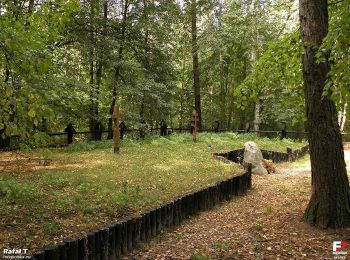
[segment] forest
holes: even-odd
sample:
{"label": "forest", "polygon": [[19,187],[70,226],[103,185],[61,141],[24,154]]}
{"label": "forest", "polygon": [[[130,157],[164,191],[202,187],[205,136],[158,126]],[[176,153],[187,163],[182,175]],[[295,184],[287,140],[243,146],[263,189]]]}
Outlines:
{"label": "forest", "polygon": [[[17,135],[23,140],[34,140],[38,142],[45,137],[45,132],[62,132],[68,123],[72,122],[76,129],[94,131],[97,123],[101,122],[105,130],[112,130],[112,121],[109,117],[115,104],[120,105],[122,118],[130,128],[136,127],[143,121],[156,128],[163,119],[173,128],[189,128],[190,113],[196,108],[202,129],[211,129],[215,121],[219,121],[221,129],[230,130],[244,129],[248,122],[256,129],[277,130],[285,123],[289,130],[305,131],[305,110],[301,64],[301,44],[298,19],[298,1],[273,0],[268,1],[231,0],[171,1],[144,0],[104,1],[51,0],[47,1],[21,0],[11,1],[3,0],[0,4],[0,80],[1,84],[0,107],[1,120],[0,124],[1,138]],[[349,12],[347,0],[329,4],[330,23],[328,34],[318,54],[320,61],[328,54],[332,65],[326,91],[330,92],[337,105],[341,130],[345,131],[348,126],[346,119],[349,83]]]}
{"label": "forest", "polygon": [[350,143],[349,104],[350,90],[350,0],[43,0],[0,0],[0,234],[0,247],[3,258],[56,260],[109,259],[250,259],[345,259],[348,253],[350,217],[350,189],[349,185]]}

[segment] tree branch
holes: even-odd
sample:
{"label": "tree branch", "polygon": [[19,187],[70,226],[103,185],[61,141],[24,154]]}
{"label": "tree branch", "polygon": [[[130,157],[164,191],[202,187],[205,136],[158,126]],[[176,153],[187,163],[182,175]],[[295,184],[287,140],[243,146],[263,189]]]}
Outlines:
{"label": "tree branch", "polygon": [[335,2],[331,2],[327,5],[330,6],[334,5],[344,2],[344,0],[340,0]]}

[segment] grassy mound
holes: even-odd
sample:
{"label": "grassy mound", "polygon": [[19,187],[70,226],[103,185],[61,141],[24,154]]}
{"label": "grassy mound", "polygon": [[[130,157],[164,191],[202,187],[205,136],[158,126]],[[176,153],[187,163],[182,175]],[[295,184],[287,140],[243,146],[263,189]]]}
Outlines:
{"label": "grassy mound", "polygon": [[57,149],[43,149],[36,151],[36,155],[53,160],[48,166],[36,164],[25,165],[29,162],[12,158],[13,167],[11,167],[11,156],[8,160],[9,164],[0,171],[0,205],[3,210],[0,211],[1,228],[5,234],[0,239],[0,246],[17,245],[33,249],[65,239],[79,236],[84,232],[104,226],[111,222],[115,222],[128,215],[137,214],[146,209],[163,203],[185,193],[196,190],[232,176],[243,171],[238,165],[229,165],[212,158],[212,153],[242,148],[244,143],[249,140],[256,141],[261,148],[273,150],[285,151],[286,147],[298,148],[304,144],[287,140],[272,140],[258,137],[254,135],[239,135],[231,133],[217,134],[201,133],[197,143],[193,143],[190,134],[175,134],[168,137],[152,137],[145,140],[130,140],[126,139],[122,142],[121,153],[117,155],[112,153],[112,141],[78,143],[68,147]]}

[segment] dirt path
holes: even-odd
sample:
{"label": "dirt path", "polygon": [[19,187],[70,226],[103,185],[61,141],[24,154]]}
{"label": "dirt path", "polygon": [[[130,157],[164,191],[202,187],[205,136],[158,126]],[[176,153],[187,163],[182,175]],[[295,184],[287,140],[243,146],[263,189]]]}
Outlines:
{"label": "dirt path", "polygon": [[[230,202],[219,205],[211,211],[202,213],[186,221],[175,231],[166,233],[156,238],[143,248],[128,255],[125,259],[267,259],[334,259],[332,252],[332,242],[336,240],[350,240],[350,229],[325,231],[311,227],[302,221],[302,215],[309,199],[310,181],[309,162],[305,160],[287,166],[282,164],[278,174],[270,175],[266,177],[253,176],[253,189],[246,195],[235,199]],[[350,152],[347,152],[347,159],[350,159]]]}

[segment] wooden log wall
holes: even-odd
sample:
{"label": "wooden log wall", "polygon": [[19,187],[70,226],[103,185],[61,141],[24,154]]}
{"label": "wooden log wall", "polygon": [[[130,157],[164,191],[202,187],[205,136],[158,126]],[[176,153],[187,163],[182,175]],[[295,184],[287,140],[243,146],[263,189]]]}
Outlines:
{"label": "wooden log wall", "polygon": [[32,259],[39,260],[111,260],[118,259],[129,252],[141,242],[146,242],[153,237],[159,234],[163,229],[176,227],[185,219],[199,212],[211,209],[218,203],[226,200],[230,200],[233,196],[244,194],[251,186],[251,166],[248,171],[242,174],[220,182],[214,185],[193,193],[187,194],[171,202],[151,210],[138,217],[125,220],[108,227],[90,232],[84,237],[74,240],[67,241],[53,247],[46,248],[41,252],[33,255]]}
{"label": "wooden log wall", "polygon": [[[295,150],[294,151],[288,148],[286,153],[271,151],[265,150],[261,150],[264,159],[269,160],[270,160],[275,163],[291,161],[294,161],[301,157],[305,155],[309,152],[309,145],[307,145],[303,147]],[[223,157],[233,162],[242,164],[244,155],[244,149],[239,149],[231,151],[224,153],[215,153],[214,156],[217,157]]]}

